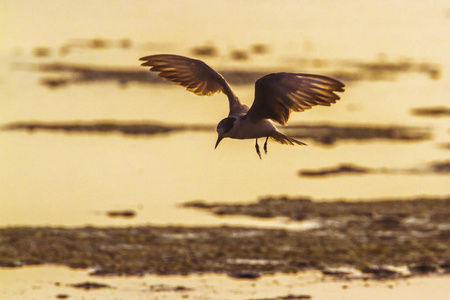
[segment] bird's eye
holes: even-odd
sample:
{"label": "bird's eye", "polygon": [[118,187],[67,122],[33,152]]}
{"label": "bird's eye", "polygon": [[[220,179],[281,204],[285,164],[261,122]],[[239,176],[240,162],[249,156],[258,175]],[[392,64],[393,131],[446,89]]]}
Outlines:
{"label": "bird's eye", "polygon": [[228,132],[229,131],[233,128],[233,124],[236,119],[237,118],[230,117],[228,117],[220,121],[218,126],[224,129],[224,133]]}

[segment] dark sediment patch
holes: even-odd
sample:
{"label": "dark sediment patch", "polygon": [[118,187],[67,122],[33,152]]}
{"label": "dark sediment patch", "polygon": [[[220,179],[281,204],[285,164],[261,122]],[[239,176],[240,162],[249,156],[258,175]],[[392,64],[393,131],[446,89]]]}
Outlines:
{"label": "dark sediment patch", "polygon": [[228,276],[238,279],[256,279],[260,277],[261,277],[261,273],[252,271],[248,271],[244,270],[245,271],[238,270],[240,271],[232,271],[228,273]]}
{"label": "dark sediment patch", "polygon": [[194,289],[183,286],[174,286],[159,284],[157,285],[151,285],[150,287],[150,291],[153,292],[184,292],[191,291]]}
{"label": "dark sediment patch", "polygon": [[430,165],[426,168],[431,172],[436,173],[449,174],[450,172],[450,161],[446,161],[442,162],[437,162],[429,164]]}
{"label": "dark sediment patch", "polygon": [[251,52],[255,54],[260,54],[258,55],[266,54],[270,52],[270,46],[266,44],[258,43],[257,44],[253,44],[251,47]]}
{"label": "dark sediment patch", "polygon": [[33,55],[36,57],[46,57],[50,56],[51,52],[51,49],[47,47],[38,47],[33,49]]}
{"label": "dark sediment patch", "polygon": [[252,277],[278,272],[291,273],[311,269],[323,270],[329,267],[346,266],[356,268],[367,278],[398,278],[406,275],[381,266],[408,266],[411,274],[437,274],[447,272],[450,259],[450,198],[363,202],[316,202],[306,199],[266,198],[254,204],[234,205],[192,203],[185,206],[206,209],[218,215],[245,215],[263,217],[285,216],[294,220],[313,220],[317,225],[314,229],[299,231],[294,230],[227,227],[182,227],[174,226],[164,227],[152,226],[100,228],[91,227],[71,228],[49,227],[8,227],[0,229],[0,265],[55,264],[78,268],[95,268],[91,275],[119,275],[221,273],[241,278]]}
{"label": "dark sediment patch", "polygon": [[298,295],[291,294],[284,296],[280,296],[272,298],[257,298],[247,299],[250,300],[305,300],[312,299],[312,296],[308,295]]}
{"label": "dark sediment patch", "polygon": [[136,216],[136,212],[131,210],[124,210],[122,211],[109,211],[105,214],[109,217],[116,218],[120,217],[123,218],[132,218]]}
{"label": "dark sediment patch", "polygon": [[441,162],[433,162],[419,168],[399,168],[395,169],[391,168],[373,168],[363,167],[351,164],[342,164],[335,167],[331,167],[322,169],[312,170],[301,170],[298,172],[299,176],[308,177],[322,177],[340,175],[344,175],[353,174],[357,175],[366,174],[379,174],[394,175],[398,174],[407,175],[420,175],[439,174],[444,175],[450,174],[450,161],[443,161]]}
{"label": "dark sediment patch", "polygon": [[198,46],[191,48],[191,52],[193,55],[200,56],[208,56],[213,57],[218,55],[218,49],[212,44],[205,44],[207,45]]}
{"label": "dark sediment patch", "polygon": [[88,290],[95,290],[105,288],[110,288],[112,287],[106,284],[93,282],[82,282],[84,283],[70,284],[69,286],[76,288]]}
{"label": "dark sediment patch", "polygon": [[166,134],[183,131],[210,131],[214,130],[214,126],[202,125],[187,125],[173,126],[154,123],[147,123],[143,122],[137,123],[124,122],[106,121],[99,121],[95,122],[75,122],[71,123],[65,122],[56,122],[52,123],[42,122],[16,122],[3,126],[3,130],[26,130],[31,132],[40,131],[59,131],[69,133],[119,133],[127,135],[155,135]]}
{"label": "dark sediment patch", "polygon": [[332,175],[353,174],[366,174],[374,172],[372,171],[374,170],[364,167],[362,167],[351,164],[341,164],[340,166],[316,170],[302,170],[297,173],[301,176],[310,177],[319,177]]}
{"label": "dark sediment patch", "polygon": [[234,60],[241,60],[243,61],[248,59],[249,58],[249,54],[244,50],[233,50],[232,52],[231,50],[230,57]]}
{"label": "dark sediment patch", "polygon": [[[128,83],[145,83],[160,84],[162,80],[150,72],[142,70],[136,70],[125,68],[103,67],[96,67],[84,65],[79,65],[60,63],[50,63],[46,64],[29,65],[26,67],[39,72],[50,73],[54,75],[41,78],[41,84],[51,88],[62,87],[71,84],[93,83],[108,82],[115,82],[121,85],[124,85]],[[59,85],[54,85],[56,81]]]}
{"label": "dark sediment patch", "polygon": [[[430,139],[432,136],[430,129],[421,127],[393,126],[389,127],[383,126],[370,126],[372,127],[354,125],[352,126],[330,125],[292,125],[281,128],[283,132],[293,137],[301,139],[310,139],[317,143],[324,145],[331,145],[339,141],[349,140],[352,141],[386,140],[409,141],[420,141]],[[38,131],[59,131],[71,133],[121,133],[127,135],[145,135],[166,134],[187,131],[215,131],[215,125],[179,125],[175,126],[157,123],[145,122],[134,123],[128,122],[107,121],[85,122],[31,122],[16,122],[4,125],[2,130],[26,130],[31,132]]]}
{"label": "dark sediment patch", "polygon": [[410,270],[415,273],[420,274],[425,274],[434,273],[438,271],[438,267],[434,265],[419,263],[418,263],[410,266]]}
{"label": "dark sediment patch", "polygon": [[[441,71],[437,64],[408,61],[391,62],[381,61],[368,62],[354,61],[338,61],[329,66],[329,61],[317,59],[309,59],[301,58],[297,66],[293,63],[289,67],[292,72],[298,72],[298,68],[315,70],[319,68],[322,74],[346,82],[369,80],[395,80],[400,74],[409,73],[419,73],[427,75],[432,79],[439,79]],[[129,83],[152,84],[164,84],[163,80],[147,70],[135,68],[123,68],[99,66],[91,66],[61,62],[28,64],[18,64],[17,66],[40,72],[52,73],[51,77],[42,78],[40,83],[52,88],[73,84],[108,82],[116,82],[122,85]],[[257,79],[272,71],[238,69],[230,70],[218,70],[227,80],[231,85],[253,85]],[[87,47],[93,49],[102,49],[110,47],[113,42],[100,39],[93,39],[67,45],[59,51],[66,54],[70,48],[79,47]],[[199,56],[215,56],[217,52],[213,46],[207,45],[191,49]],[[230,53],[230,57],[234,60],[241,60],[245,61],[248,57],[248,52],[244,50],[235,50]],[[258,53],[264,53],[268,47],[261,45],[256,45],[251,51]],[[125,39],[119,42],[120,47],[127,47],[131,46],[131,41]],[[327,65],[327,69],[323,70],[323,65]],[[287,72],[286,67],[279,67]],[[55,86],[55,82],[60,83]],[[272,70],[276,72],[281,70]]]}
{"label": "dark sediment patch", "polygon": [[318,143],[331,145],[335,143],[339,140],[346,140],[361,141],[377,139],[387,140],[418,141],[430,139],[432,135],[429,128],[421,127],[395,126],[376,126],[342,125],[337,126],[331,125],[291,125],[283,128],[283,132],[295,138],[309,138]]}
{"label": "dark sediment patch", "polygon": [[343,64],[348,67],[352,67],[356,70],[354,72],[361,75],[363,80],[395,80],[399,75],[409,73],[418,73],[427,75],[431,79],[440,79],[441,71],[439,66],[435,64],[423,62],[415,62],[411,60],[407,61],[403,60],[395,61],[388,61],[381,59],[373,62],[348,61]]}
{"label": "dark sediment patch", "polygon": [[[132,68],[121,68],[113,67],[93,66],[65,63],[60,62],[58,63],[50,63],[34,64],[18,65],[20,67],[44,73],[51,73],[52,75],[41,78],[41,84],[51,88],[62,87],[71,84],[95,83],[108,82],[115,82],[121,85],[125,85],[129,83],[148,84],[170,84],[163,80],[154,73],[144,69]],[[222,70],[219,72],[225,77],[230,84],[239,85],[253,84],[259,78],[267,74],[267,72],[258,71]]]}
{"label": "dark sediment patch", "polygon": [[427,107],[415,108],[411,111],[413,115],[424,117],[450,117],[450,108],[448,107],[443,106],[440,106],[436,107]]}
{"label": "dark sediment patch", "polygon": [[58,51],[60,56],[65,56],[69,54],[75,50],[81,49],[88,50],[100,51],[108,49],[116,48],[123,49],[129,49],[133,46],[133,42],[130,38],[114,39],[95,38],[91,39],[73,39],[64,44],[60,46]]}
{"label": "dark sediment patch", "polygon": [[307,197],[294,198],[282,197],[269,197],[261,199],[254,203],[244,204],[225,204],[215,203],[209,204],[202,201],[195,201],[184,203],[184,207],[207,210],[216,215],[243,215],[263,218],[286,217],[296,221],[319,219],[318,221],[332,219],[344,221],[348,218],[367,218],[367,221],[373,222],[393,220],[396,219],[400,220],[411,217],[420,217],[421,220],[439,220],[443,221],[443,216],[450,215],[450,207],[446,207],[450,202],[450,198],[421,198],[405,200],[399,199],[348,201],[313,201]]}

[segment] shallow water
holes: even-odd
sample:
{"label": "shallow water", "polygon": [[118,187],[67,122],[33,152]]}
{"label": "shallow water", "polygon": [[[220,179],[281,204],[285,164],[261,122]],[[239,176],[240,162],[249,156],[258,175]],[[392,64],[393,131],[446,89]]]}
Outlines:
{"label": "shallow water", "polygon": [[[275,299],[289,295],[309,296],[313,299],[361,299],[362,293],[365,299],[443,299],[447,296],[449,277],[445,276],[433,278],[416,278],[393,281],[373,281],[369,280],[337,281],[325,277],[318,272],[308,272],[296,274],[278,274],[261,278],[257,280],[238,280],[222,275],[160,276],[128,277],[106,277],[93,279],[87,275],[86,271],[69,269],[65,267],[43,267],[39,266],[10,270],[0,269],[0,281],[5,284],[0,291],[0,299],[35,299],[54,298],[58,295],[65,295],[77,299],[147,299],[152,296],[156,299],[178,299],[182,298],[197,299]],[[77,289],[70,285],[91,282],[107,284],[108,288],[89,290]],[[184,290],[176,291],[175,287],[183,287],[191,290]],[[169,290],[155,292],[157,287]]]}
{"label": "shallow water", "polygon": [[[299,169],[314,169],[349,163],[375,168],[412,168],[436,161],[449,160],[449,151],[438,146],[448,140],[449,118],[425,118],[412,115],[410,109],[427,106],[447,106],[450,90],[448,71],[450,66],[448,37],[449,23],[444,2],[430,6],[420,1],[392,5],[385,2],[347,2],[343,6],[311,4],[308,8],[292,3],[274,11],[270,8],[277,2],[240,3],[204,3],[214,14],[206,15],[194,6],[185,7],[188,13],[167,3],[135,1],[128,6],[95,4],[89,10],[81,9],[83,5],[64,7],[55,4],[50,14],[36,1],[21,5],[19,1],[6,1],[2,13],[8,27],[2,36],[0,81],[1,97],[0,126],[18,121],[155,121],[167,124],[197,124],[214,125],[228,113],[225,96],[199,97],[172,85],[145,85],[133,83],[124,86],[114,82],[84,83],[52,89],[40,84],[41,78],[51,75],[19,68],[17,64],[29,63],[62,62],[96,66],[118,66],[139,70],[138,57],[154,53],[169,52],[189,55],[188,48],[211,42],[219,51],[219,56],[203,59],[214,67],[244,70],[248,68],[271,71],[294,70],[321,73],[343,68],[337,63],[325,68],[320,64],[305,64],[315,59],[363,62],[409,60],[415,62],[430,62],[441,67],[437,79],[415,72],[401,74],[392,79],[349,81],[339,103],[330,107],[317,107],[309,111],[292,115],[291,123],[323,124],[404,125],[431,128],[433,139],[419,142],[390,142],[386,141],[342,142],[328,148],[306,140],[308,147],[291,147],[270,143],[268,155],[259,160],[254,150],[254,141],[225,140],[213,151],[216,134],[212,132],[189,132],[143,137],[130,137],[117,134],[70,134],[49,132],[1,131],[0,209],[0,225],[91,225],[162,224],[200,225],[236,224],[251,226],[284,226],[276,220],[262,222],[240,217],[224,219],[179,207],[182,203],[198,199],[210,202],[249,202],[266,195],[303,195],[322,200],[347,199],[370,199],[449,194],[448,175],[391,175],[387,174],[311,179],[297,176]],[[113,41],[128,37],[135,43],[128,49],[109,48],[101,49],[75,47],[66,55],[57,54],[59,46],[97,37]],[[254,43],[267,44],[270,51],[265,55],[251,54],[249,61],[233,61],[228,54],[234,49],[248,49]],[[253,85],[235,85],[235,92],[249,105],[253,98]],[[127,219],[106,217],[106,211],[128,209],[136,211],[136,218]],[[49,46],[51,56],[38,58],[32,55],[32,47]],[[102,11],[103,26],[89,26],[97,22],[92,12]],[[270,24],[260,21],[258,13],[273,18]],[[73,21],[82,13],[84,27]],[[39,22],[44,15],[50,22]],[[214,26],[200,25],[214,21]],[[226,16],[234,11],[232,20]],[[181,23],[172,25],[175,18]]]}

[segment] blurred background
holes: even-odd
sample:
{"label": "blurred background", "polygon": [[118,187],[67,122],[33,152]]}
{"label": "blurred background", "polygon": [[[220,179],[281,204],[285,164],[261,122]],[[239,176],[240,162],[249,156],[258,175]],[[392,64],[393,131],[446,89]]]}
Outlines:
{"label": "blurred background", "polygon": [[[186,225],[212,225],[225,224],[281,226],[277,220],[261,221],[239,217],[226,219],[180,207],[184,202],[196,200],[231,203],[250,202],[269,195],[305,196],[324,201],[399,198],[448,195],[449,129],[450,6],[447,1],[253,1],[41,1],[5,0],[0,3],[0,214],[0,226],[25,225],[48,225],[55,226],[167,224]],[[199,97],[178,86],[167,84],[140,66],[139,57],[160,53],[180,54],[201,59],[224,75],[243,102],[249,105],[253,102],[254,81],[266,73],[284,71],[328,75],[345,82],[346,88],[339,102],[331,107],[316,107],[309,111],[293,114],[286,132],[308,143],[307,147],[290,147],[269,142],[269,152],[261,161],[255,153],[253,140],[225,140],[214,150],[216,123],[229,113],[226,96]],[[362,175],[339,173],[343,165],[370,170]],[[305,171],[338,170],[329,176],[303,176]],[[110,218],[114,211],[129,212],[129,218]]]}

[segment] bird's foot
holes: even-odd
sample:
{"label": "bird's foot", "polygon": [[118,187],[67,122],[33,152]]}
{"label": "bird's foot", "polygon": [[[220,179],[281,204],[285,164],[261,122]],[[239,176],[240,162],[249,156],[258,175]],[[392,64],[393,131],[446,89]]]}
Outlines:
{"label": "bird's foot", "polygon": [[256,140],[255,146],[256,150],[256,151],[260,159],[262,159],[260,150],[257,139]]}
{"label": "bird's foot", "polygon": [[264,151],[266,155],[268,151],[267,150],[267,142],[269,137],[266,137],[266,139],[264,145]]}

